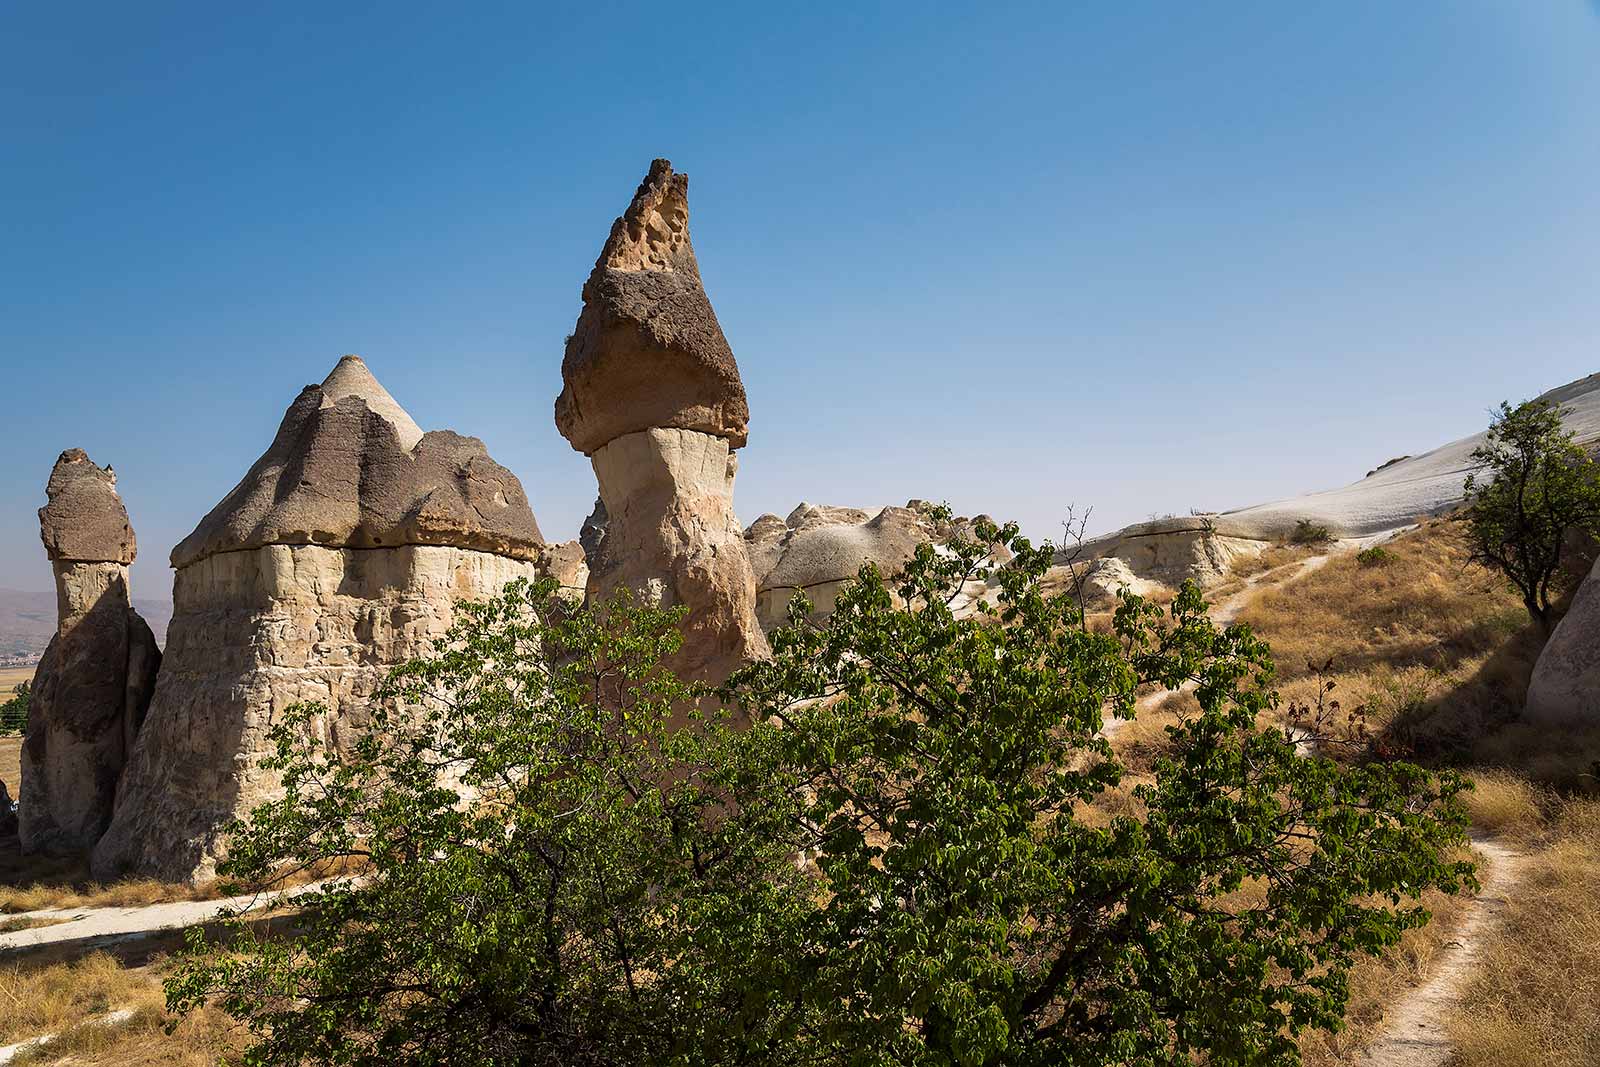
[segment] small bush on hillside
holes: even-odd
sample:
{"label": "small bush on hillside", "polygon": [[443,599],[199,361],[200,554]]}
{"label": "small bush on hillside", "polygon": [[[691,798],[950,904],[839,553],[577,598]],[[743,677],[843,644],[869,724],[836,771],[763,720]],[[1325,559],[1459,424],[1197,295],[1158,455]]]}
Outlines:
{"label": "small bush on hillside", "polygon": [[[223,873],[265,885],[281,870],[351,856],[367,865],[362,879],[325,885],[296,898],[298,939],[269,940],[240,920],[215,941],[198,928],[168,999],[179,1012],[217,1002],[250,1029],[249,1064],[771,1065],[777,1067],[1297,1063],[1296,1032],[1339,1025],[1354,960],[1380,952],[1429,918],[1420,894],[1460,888],[1471,867],[1449,857],[1463,838],[1462,779],[1397,762],[1337,763],[1258,717],[1275,703],[1269,650],[1243,626],[1217,630],[1192,583],[1167,609],[1124,593],[1110,634],[1089,631],[1073,596],[1040,590],[1056,551],[981,520],[975,537],[922,548],[892,584],[868,564],[819,626],[798,602],[769,659],[740,671],[721,694],[739,713],[691,710],[707,695],[661,666],[678,647],[680,615],[622,599],[597,608],[562,602],[554,582],[514,584],[490,603],[468,607],[436,654],[397,671],[370,731],[343,749],[324,744],[319,707],[300,707],[273,731],[284,794],[235,827]],[[1195,707],[1167,729],[1168,745],[1136,785],[1101,731],[1108,710],[1129,719],[1141,685],[1174,689],[1192,680]],[[952,600],[974,575],[999,590],[992,614],[957,618]],[[1130,799],[1113,817],[1089,819],[1085,810],[1118,792]],[[1003,568],[988,561],[994,542],[1016,552]]]}
{"label": "small bush on hillside", "polygon": [[23,681],[16,686],[12,697],[0,705],[0,735],[21,734],[26,732],[31,695],[31,682]]}
{"label": "small bush on hillside", "polygon": [[1364,567],[1376,567],[1385,565],[1393,561],[1394,557],[1393,553],[1380,546],[1373,546],[1359,551],[1356,557],[1359,564]]}
{"label": "small bush on hillside", "polygon": [[1334,540],[1332,533],[1327,526],[1316,524],[1308,519],[1302,519],[1297,521],[1294,529],[1290,536],[1291,543],[1298,545],[1312,545],[1325,544]]}

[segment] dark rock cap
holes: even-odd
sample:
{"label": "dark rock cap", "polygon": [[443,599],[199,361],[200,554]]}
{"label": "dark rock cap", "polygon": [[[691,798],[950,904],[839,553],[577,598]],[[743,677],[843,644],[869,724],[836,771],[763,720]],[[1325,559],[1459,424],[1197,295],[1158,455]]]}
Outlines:
{"label": "dark rock cap", "polygon": [[41,537],[51,561],[131,563],[137,554],[136,539],[123,504],[115,488],[117,476],[109,465],[104,468],[95,465],[83,450],[74,448],[62,453],[54,465],[46,489],[49,503],[39,511]]}
{"label": "dark rock cap", "polygon": [[317,544],[332,547],[376,548],[410,544],[457,546],[528,560],[538,559],[543,540],[518,478],[490,458],[481,440],[447,431],[423,432],[372,375],[360,357],[345,356],[321,386],[307,386],[289,408],[271,445],[244,478],[172,552],[172,566],[184,567],[216,553],[279,544]]}
{"label": "dark rock cap", "polygon": [[575,449],[590,455],[618,436],[653,428],[690,429],[725,437],[735,449],[747,443],[748,404],[735,360],[702,285],[688,229],[687,175],[674,173],[668,160],[656,159],[626,211],[615,223],[582,293],[584,305],[561,362],[564,387],[554,406],[557,427]]}

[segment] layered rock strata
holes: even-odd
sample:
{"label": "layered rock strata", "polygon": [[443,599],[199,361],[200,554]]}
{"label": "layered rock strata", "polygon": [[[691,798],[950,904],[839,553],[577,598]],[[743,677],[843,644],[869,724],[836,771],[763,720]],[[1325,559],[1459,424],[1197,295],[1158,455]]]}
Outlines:
{"label": "layered rock strata", "polygon": [[622,217],[616,221],[583,291],[584,305],[562,362],[563,389],[554,407],[557,427],[575,449],[591,457],[601,497],[582,539],[588,559],[587,596],[602,602],[623,586],[663,606],[685,605],[684,644],[671,666],[683,676],[718,683],[745,661],[771,653],[754,611],[756,585],[732,502],[737,450],[748,438],[748,408],[737,365],[702,286],[688,228],[687,178],[657,159]]}
{"label": "layered rock strata", "polygon": [[542,575],[547,550],[518,479],[490,459],[481,441],[441,430],[423,434],[356,357],[346,357],[322,385],[309,387],[292,403],[271,446],[240,483],[173,552],[175,613],[168,631],[167,655],[112,825],[93,852],[93,871],[102,879],[130,871],[172,879],[205,877],[226,848],[221,832],[230,820],[275,795],[280,783],[257,765],[270,750],[267,733],[289,705],[310,702],[326,707],[314,729],[340,747],[368,721],[373,695],[392,666],[423,653],[449,628],[457,603],[494,596],[510,579]]}
{"label": "layered rock strata", "polygon": [[26,737],[22,748],[19,793],[19,836],[24,851],[71,852],[92,847],[111,820],[122,775],[149,705],[161,655],[150,629],[131,605],[127,567],[136,557],[137,544],[110,467],[98,468],[81,449],[61,454],[47,484],[48,505],[39,511],[41,535],[56,578],[58,626],[36,670]]}

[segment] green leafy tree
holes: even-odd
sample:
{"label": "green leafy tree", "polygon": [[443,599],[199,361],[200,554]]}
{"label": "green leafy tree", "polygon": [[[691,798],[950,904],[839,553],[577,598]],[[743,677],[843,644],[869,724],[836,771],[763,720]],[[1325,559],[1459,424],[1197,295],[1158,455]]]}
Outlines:
{"label": "green leafy tree", "polygon": [[735,809],[729,799],[762,800],[764,736],[735,732],[724,717],[687,711],[703,693],[659,667],[678,644],[677,615],[620,599],[602,615],[569,606],[547,582],[513,585],[489,603],[467,607],[439,654],[400,669],[376,710],[373,727],[346,753],[319,744],[322,707],[298,707],[273,731],[285,794],[236,828],[222,874],[264,887],[307,869],[354,862],[357,874],[297,897],[296,936],[280,941],[240,922],[220,941],[191,931],[192,956],[168,988],[169,1005],[180,1012],[210,999],[247,1024],[255,1039],[246,1061],[255,1064],[643,1064],[682,1061],[745,1063],[784,1028],[782,1013],[764,1010],[764,997],[781,995],[781,963],[795,936],[797,870],[791,844],[768,823],[785,815],[781,794]]}
{"label": "green leafy tree", "polygon": [[[815,1062],[862,1065],[1295,1063],[1297,1030],[1340,1024],[1352,960],[1384,949],[1428,917],[1415,898],[1429,886],[1455,891],[1470,869],[1447,859],[1465,824],[1455,798],[1464,783],[1404,764],[1340,763],[1320,751],[1339,742],[1322,716],[1294,715],[1294,729],[1259,726],[1257,717],[1274,704],[1268,649],[1244,627],[1215,628],[1194,585],[1185,586],[1169,613],[1125,593],[1110,635],[1088,631],[1069,596],[1046,597],[1038,586],[1053,554],[991,525],[975,541],[921,549],[892,593],[870,570],[840,598],[825,627],[797,626],[777,636],[774,659],[746,670],[736,685],[754,717],[782,722],[782,745],[812,800],[806,816],[823,891],[796,963],[822,1027],[805,1035]],[[1167,747],[1150,775],[1133,782],[1102,733],[1108,711],[1131,718],[1141,685],[1194,685],[1200,711],[1167,730]],[[999,588],[990,612],[961,618],[954,595],[977,577]],[[1095,818],[1092,807],[1119,789],[1125,814]],[[1017,550],[1005,568],[987,562],[985,541]]]}
{"label": "green leafy tree", "polygon": [[[1339,1025],[1350,964],[1428,919],[1419,894],[1470,880],[1470,867],[1446,858],[1461,839],[1460,780],[1405,765],[1330,759],[1319,721],[1295,715],[1290,729],[1257,723],[1274,701],[1267,649],[1244,627],[1216,630],[1192,586],[1167,611],[1125,595],[1112,634],[1089,632],[1071,597],[1040,592],[1052,552],[985,522],[975,539],[922,548],[892,588],[869,565],[818,626],[798,602],[770,660],[740,671],[721,694],[741,718],[685,711],[705,696],[659,667],[675,644],[674,615],[621,600],[598,613],[559,602],[552,583],[517,588],[469,612],[437,655],[401,670],[372,731],[342,754],[315,743],[318,711],[305,708],[276,732],[285,796],[238,827],[224,871],[264,884],[292,869],[355,857],[364,873],[302,896],[295,940],[274,940],[241,923],[223,943],[198,935],[168,994],[176,1010],[216,1000],[256,1034],[247,1062],[855,1065],[1294,1064],[1297,1030]],[[1200,710],[1174,727],[1153,772],[1133,780],[1101,733],[1108,713],[1132,717],[1139,687],[1194,684]],[[954,609],[977,580],[996,592],[976,614]],[[991,561],[994,542],[1016,551],[1004,567]]]}
{"label": "green leafy tree", "polygon": [[26,732],[31,696],[31,682],[25,681],[16,685],[12,697],[0,705],[0,735],[11,734],[22,734]]}
{"label": "green leafy tree", "polygon": [[1561,591],[1563,548],[1572,532],[1600,533],[1600,469],[1563,427],[1558,406],[1536,399],[1513,408],[1503,402],[1490,427],[1485,443],[1471,453],[1477,468],[1466,478],[1467,520],[1475,560],[1502,572],[1520,594],[1530,614],[1547,633],[1553,625],[1552,597]]}

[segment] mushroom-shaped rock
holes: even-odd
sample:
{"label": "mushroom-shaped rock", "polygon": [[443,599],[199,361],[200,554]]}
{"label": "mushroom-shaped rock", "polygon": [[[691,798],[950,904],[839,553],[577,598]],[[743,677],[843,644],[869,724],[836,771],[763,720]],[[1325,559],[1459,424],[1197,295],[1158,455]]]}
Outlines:
{"label": "mushroom-shaped rock", "polygon": [[446,431],[423,432],[357,357],[346,356],[321,385],[306,387],[291,405],[270,447],[229,494],[172,553],[176,575],[166,657],[146,722],[130,762],[113,822],[94,850],[92,869],[102,879],[133,872],[170,879],[205,876],[225,851],[222,831],[232,819],[276,795],[280,782],[258,765],[273,750],[268,730],[291,704],[316,703],[328,710],[315,727],[336,747],[347,745],[363,730],[381,683],[394,665],[428,652],[454,621],[457,604],[494,597],[509,580],[557,572],[577,581],[576,548],[545,545],[518,478],[490,458],[481,441]]}
{"label": "mushroom-shaped rock", "polygon": [[543,540],[519,480],[490,458],[481,440],[447,431],[424,432],[379,384],[358,356],[345,356],[320,386],[307,386],[289,408],[270,447],[222,502],[172,552],[172,564],[181,568],[213,554],[274,544],[314,544],[339,547],[373,548],[403,545],[449,545],[530,560],[538,559]]}
{"label": "mushroom-shaped rock", "polygon": [[51,473],[47,486],[48,504],[39,511],[41,537],[50,561],[131,563],[137,554],[136,540],[125,508],[116,490],[116,475],[110,466],[102,468],[93,463],[83,450],[74,448],[61,453]]}
{"label": "mushroom-shaped rock", "polygon": [[746,442],[748,410],[737,367],[701,283],[688,232],[687,178],[657,159],[624,215],[616,221],[583,291],[584,305],[561,366],[565,386],[555,405],[557,427],[574,448],[590,456],[601,498],[581,537],[588,557],[588,597],[602,601],[623,586],[666,606],[685,605],[683,646],[670,664],[681,676],[718,683],[745,661],[771,654],[754,613],[755,583],[732,502],[736,449]]}
{"label": "mushroom-shaped rock", "polygon": [[48,502],[39,512],[41,536],[55,575],[59,626],[36,669],[26,735],[21,755],[19,838],[25,851],[70,852],[92,847],[112,818],[120,778],[150,701],[161,656],[150,628],[131,606],[128,566],[136,556],[136,541],[111,468],[100,468],[80,449],[70,449],[59,456],[46,486]]}
{"label": "mushroom-shaped rock", "polygon": [[733,449],[746,444],[749,407],[736,362],[704,290],[688,229],[687,176],[673,171],[668,160],[655,160],[625,213],[615,223],[583,291],[583,308],[562,360],[563,389],[555,404],[556,426],[576,450],[590,455],[619,436],[654,428],[688,429],[726,438]]}

